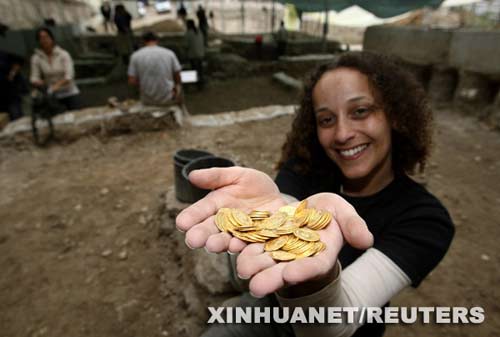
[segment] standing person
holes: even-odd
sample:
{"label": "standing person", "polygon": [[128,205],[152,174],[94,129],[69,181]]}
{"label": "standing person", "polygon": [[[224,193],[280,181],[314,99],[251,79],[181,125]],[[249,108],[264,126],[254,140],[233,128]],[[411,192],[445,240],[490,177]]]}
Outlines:
{"label": "standing person", "polygon": [[47,92],[54,95],[61,104],[68,110],[75,110],[81,108],[80,96],[80,92],[74,81],[75,72],[72,58],[68,52],[57,45],[52,32],[46,28],[41,28],[36,31],[36,36],[40,49],[35,49],[35,52],[31,59],[31,72],[30,81],[33,86],[40,88],[47,88]]}
{"label": "standing person", "polygon": [[204,38],[204,43],[206,47],[208,44],[208,31],[209,27],[207,17],[204,9],[200,4],[196,13],[198,20],[199,27],[202,33]]}
{"label": "standing person", "polygon": [[187,53],[187,56],[190,62],[192,68],[197,71],[198,79],[198,88],[200,89],[204,86],[203,65],[203,61],[205,54],[204,38],[201,32],[197,29],[194,20],[189,19],[191,20],[187,20],[187,29],[185,37],[185,41]]}
{"label": "standing person", "polygon": [[279,57],[285,54],[288,41],[288,33],[284,25],[284,21],[281,21],[279,30],[278,31],[276,35],[277,48],[277,52],[278,56]]}
{"label": "standing person", "polygon": [[[237,259],[237,273],[241,278],[250,280],[249,287],[252,296],[244,295],[237,306],[281,306],[290,308],[290,312],[299,307],[308,312],[307,307],[354,307],[360,310],[354,314],[354,323],[324,324],[235,324],[214,325],[202,336],[206,337],[249,336],[343,336],[367,337],[382,336],[385,330],[384,324],[369,324],[359,318],[363,307],[383,307],[402,290],[409,286],[418,287],[422,281],[437,265],[447,252],[454,234],[454,226],[447,211],[437,198],[408,176],[417,168],[424,169],[430,152],[432,116],[423,89],[413,77],[390,59],[370,52],[349,52],[330,63],[317,67],[311,74],[304,88],[301,103],[283,148],[275,183],[264,173],[246,168],[215,168],[190,172],[190,181],[199,187],[213,190],[208,196],[181,212],[176,220],[178,229],[186,232],[186,244],[193,248],[205,247],[209,252],[241,252]],[[334,216],[329,226],[319,232],[321,238],[327,249],[313,257],[277,263],[264,250],[262,244],[248,244],[216,229],[213,215],[222,207],[273,211],[291,202],[306,198],[310,208],[329,210]]]}
{"label": "standing person", "polygon": [[102,5],[100,6],[100,10],[103,17],[103,22],[105,31],[107,32],[111,29],[112,25],[111,20],[111,15],[112,9],[108,1],[104,1]]}
{"label": "standing person", "polygon": [[126,65],[128,62],[129,56],[132,52],[134,43],[133,38],[133,33],[131,27],[132,15],[126,10],[125,5],[119,4],[115,6],[114,21],[118,32],[117,39],[117,49],[119,54],[122,58],[122,60]]}
{"label": "standing person", "polygon": [[186,23],[187,11],[186,9],[183,1],[181,1],[180,6],[177,12],[177,16],[180,17],[183,23]]}
{"label": "standing person", "polygon": [[174,52],[166,48],[158,46],[159,39],[153,32],[148,32],[143,35],[144,47],[132,54],[128,70],[128,80],[129,84],[139,86],[141,98],[141,102],[146,105],[162,105],[172,103],[173,101],[180,102],[182,89],[180,76],[181,66]]}
{"label": "standing person", "polygon": [[11,122],[23,116],[22,105],[22,96],[28,93],[28,88],[24,77],[21,72],[24,61],[22,57],[0,51],[0,111],[7,111]]}
{"label": "standing person", "polygon": [[209,17],[211,25],[214,30],[216,29],[215,26],[215,16],[213,10],[210,10],[209,15]]}

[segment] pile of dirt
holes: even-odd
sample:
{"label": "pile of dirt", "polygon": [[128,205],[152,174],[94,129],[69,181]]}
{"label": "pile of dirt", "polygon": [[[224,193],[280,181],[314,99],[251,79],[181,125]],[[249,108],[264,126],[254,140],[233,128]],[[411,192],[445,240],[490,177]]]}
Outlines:
{"label": "pile of dirt", "polygon": [[[195,336],[205,328],[206,306],[219,304],[229,293],[212,295],[199,287],[200,275],[196,276],[196,262],[205,257],[203,249],[194,253],[183,244],[183,234],[174,229],[173,220],[166,211],[166,193],[173,184],[173,154],[179,148],[199,148],[231,159],[242,165],[255,168],[272,175],[292,117],[285,116],[271,120],[211,128],[184,128],[146,133],[135,133],[108,138],[84,137],[69,145],[54,144],[44,149],[26,147],[20,150],[10,147],[0,147],[0,268],[4,274],[0,279],[0,320],[3,336]],[[420,177],[449,210],[456,225],[456,237],[447,256],[419,288],[406,290],[390,304],[397,306],[480,306],[485,309],[486,321],[480,325],[395,325],[388,328],[387,337],[402,335],[493,336],[500,330],[500,308],[496,300],[500,297],[498,285],[500,256],[497,239],[500,235],[500,191],[494,182],[500,181],[500,138],[498,133],[489,131],[473,119],[444,111],[437,113],[436,148],[426,174]]]}

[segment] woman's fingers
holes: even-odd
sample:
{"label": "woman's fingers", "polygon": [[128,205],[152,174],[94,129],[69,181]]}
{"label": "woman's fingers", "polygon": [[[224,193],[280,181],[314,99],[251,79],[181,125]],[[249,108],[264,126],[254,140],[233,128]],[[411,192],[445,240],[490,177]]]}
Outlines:
{"label": "woman's fingers", "polygon": [[209,236],[206,242],[205,247],[208,252],[218,253],[227,251],[232,237],[229,233],[223,232],[219,232],[219,233]]}
{"label": "woman's fingers", "polygon": [[220,207],[220,203],[224,201],[222,197],[213,194],[219,194],[216,192],[211,192],[204,198],[198,201],[185,209],[177,216],[176,221],[176,225],[179,230],[183,231],[187,231],[194,226],[205,221],[206,219],[215,214]]}
{"label": "woman's fingers", "polygon": [[197,186],[201,188],[214,190],[228,185],[232,185],[236,183],[239,179],[243,173],[245,169],[238,167],[230,167],[226,168],[214,168],[195,170],[189,173],[189,178],[190,182]]}
{"label": "woman's fingers", "polygon": [[281,262],[260,272],[254,276],[251,280],[249,284],[249,288],[252,295],[256,297],[262,297],[266,295],[276,291],[282,288],[285,284],[283,277],[283,271],[287,264],[287,262]]}
{"label": "woman's fingers", "polygon": [[362,249],[369,249],[373,244],[373,236],[370,231],[369,231],[365,221],[358,215],[354,207],[341,197],[331,193],[320,193],[308,198],[314,207],[327,210],[333,213],[334,218],[341,229],[343,236],[348,243],[355,248]]}
{"label": "woman's fingers", "polygon": [[288,263],[284,271],[283,278],[287,284],[295,284],[323,276],[325,275],[333,268],[343,244],[342,234],[336,225],[329,230],[323,230],[319,232],[322,242],[326,244],[326,249],[317,255],[315,256],[295,260]]}
{"label": "woman's fingers", "polygon": [[268,253],[264,252],[263,244],[252,244],[247,246],[238,257],[237,262],[237,270],[238,274],[241,278],[246,279],[250,278],[259,272],[276,264],[276,263]]}
{"label": "woman's fingers", "polygon": [[212,216],[207,219],[199,224],[193,227],[187,231],[185,241],[189,248],[200,248],[204,246],[210,236],[216,234],[220,233],[220,232],[214,223],[214,217]]}
{"label": "woman's fingers", "polygon": [[[176,225],[179,230],[186,231],[197,224],[202,222],[214,214],[228,202],[228,198],[225,194],[218,191],[212,191],[205,197],[182,211],[176,218]],[[214,168],[192,171],[189,176],[190,181],[194,184],[202,188],[211,189],[215,190],[234,183],[241,173],[242,168],[234,167],[229,168]]]}
{"label": "woman's fingers", "polygon": [[247,245],[245,242],[235,237],[233,237],[229,243],[228,252],[233,253],[238,253],[242,251]]}
{"label": "woman's fingers", "polygon": [[341,220],[338,221],[339,225],[346,240],[349,244],[355,248],[360,249],[367,249],[371,247],[374,242],[374,238],[371,232],[369,231],[365,221],[360,217],[356,214],[351,216],[347,215]]}

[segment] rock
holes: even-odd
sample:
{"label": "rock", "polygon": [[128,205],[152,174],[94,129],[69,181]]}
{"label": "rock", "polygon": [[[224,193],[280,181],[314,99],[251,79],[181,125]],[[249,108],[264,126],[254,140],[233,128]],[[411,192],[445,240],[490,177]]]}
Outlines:
{"label": "rock", "polygon": [[117,313],[119,322],[124,322],[137,321],[137,320],[141,313],[142,309],[138,300],[134,299],[131,300],[123,304],[119,305],[116,306],[115,309]]}
{"label": "rock", "polygon": [[243,76],[249,72],[251,67],[248,61],[244,58],[236,54],[228,53],[219,53],[215,54],[208,55],[208,67],[207,71],[210,73],[217,73],[217,75],[221,77],[226,76]]}
{"label": "rock", "polygon": [[166,194],[165,201],[167,214],[172,218],[174,218],[184,209],[190,205],[190,204],[178,201],[175,195],[175,188],[174,186],[170,186]]}
{"label": "rock", "polygon": [[435,66],[432,71],[431,80],[430,78],[428,89],[429,97],[433,103],[446,103],[450,102],[453,98],[454,90],[456,86],[458,78],[457,74],[455,69],[447,67],[441,66]]}
{"label": "rock", "polygon": [[490,259],[490,257],[488,255],[484,254],[481,255],[481,260],[485,261],[489,261]]}
{"label": "rock", "polygon": [[493,89],[487,76],[475,73],[464,71],[461,70],[457,87],[455,91],[454,100],[454,105],[460,110],[471,115],[475,115],[480,118],[484,118],[484,109],[489,103],[490,99],[494,94],[492,91]]}
{"label": "rock", "polygon": [[100,192],[100,194],[104,196],[105,195],[107,195],[109,193],[109,189],[107,188],[102,188]]}
{"label": "rock", "polygon": [[102,258],[103,257],[107,257],[111,255],[112,254],[112,250],[111,249],[107,249],[105,250],[101,253]]}
{"label": "rock", "polygon": [[227,253],[223,254],[209,254],[202,250],[198,250],[193,252],[195,253],[194,259],[195,263],[194,270],[195,279],[199,285],[207,290],[212,295],[222,294],[234,291],[230,281],[230,274],[229,261]]}
{"label": "rock", "polygon": [[80,211],[82,209],[82,205],[81,204],[77,204],[74,208],[75,211]]}
{"label": "rock", "polygon": [[126,250],[121,251],[118,255],[118,258],[121,260],[126,260],[128,256],[128,254]]}
{"label": "rock", "polygon": [[0,114],[0,130],[1,130],[9,123],[10,119],[8,114],[3,112],[1,113]]}
{"label": "rock", "polygon": [[196,288],[190,281],[187,286],[183,287],[182,291],[187,308],[189,312],[195,316],[202,318],[206,317],[206,307],[200,299],[201,297]]}
{"label": "rock", "polygon": [[296,79],[290,76],[283,72],[280,72],[273,74],[273,80],[274,80],[284,85],[285,87],[297,90],[301,90],[303,86],[303,85],[302,81]]}
{"label": "rock", "polygon": [[138,220],[139,224],[143,225],[143,226],[147,224],[147,220],[145,216],[141,214],[142,215],[140,215]]}
{"label": "rock", "polygon": [[21,223],[18,223],[14,225],[14,229],[19,232],[25,231],[26,230],[25,226]]}
{"label": "rock", "polygon": [[476,162],[479,162],[483,159],[479,156],[475,156],[474,159]]}
{"label": "rock", "polygon": [[145,206],[141,208],[141,212],[145,213],[149,211],[147,210],[149,210],[147,206]]}
{"label": "rock", "polygon": [[6,235],[0,235],[0,244],[2,244],[8,241],[9,237]]}

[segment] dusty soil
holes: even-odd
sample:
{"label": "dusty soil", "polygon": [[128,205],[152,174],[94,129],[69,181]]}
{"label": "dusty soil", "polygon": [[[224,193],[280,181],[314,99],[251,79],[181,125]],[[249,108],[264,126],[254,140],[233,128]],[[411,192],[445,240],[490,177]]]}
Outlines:
{"label": "dusty soil", "polygon": [[[0,148],[0,271],[0,325],[3,336],[196,336],[204,327],[204,321],[191,313],[183,295],[185,268],[180,257],[193,253],[184,247],[181,234],[174,231],[159,237],[159,225],[168,222],[164,215],[164,194],[173,183],[173,153],[178,148],[196,147],[232,158],[240,164],[253,167],[274,175],[273,166],[279,156],[279,148],[290,125],[290,116],[269,121],[249,123],[221,128],[183,129],[114,137],[105,140],[89,137],[65,146],[55,145],[45,149],[29,148],[21,150]],[[500,289],[500,254],[497,241],[500,236],[500,159],[500,134],[489,131],[472,119],[442,111],[437,114],[436,149],[425,178],[429,189],[438,196],[449,209],[457,226],[456,237],[446,258],[418,289],[404,291],[392,304],[403,306],[483,306],[487,320],[481,325],[401,325],[389,327],[388,336],[496,336],[500,328]]]}
{"label": "dusty soil", "polygon": [[[195,85],[189,84],[184,84],[186,106],[191,114],[203,114],[242,110],[257,106],[261,106],[277,104],[287,105],[297,103],[297,94],[292,90],[284,88],[283,86],[273,81],[270,75],[263,75],[243,78],[236,78],[223,80],[219,80],[212,78],[208,78],[206,86],[200,91]],[[118,82],[92,87],[87,87],[82,91],[81,95],[83,107],[101,106],[107,104],[108,98],[115,95],[121,102],[128,98],[139,99],[138,91],[130,87],[127,83]]]}

